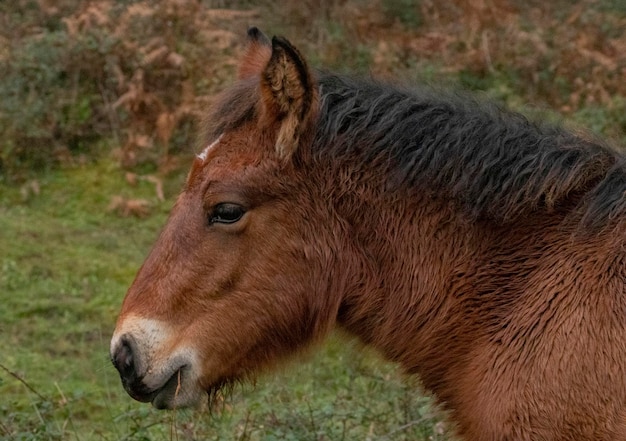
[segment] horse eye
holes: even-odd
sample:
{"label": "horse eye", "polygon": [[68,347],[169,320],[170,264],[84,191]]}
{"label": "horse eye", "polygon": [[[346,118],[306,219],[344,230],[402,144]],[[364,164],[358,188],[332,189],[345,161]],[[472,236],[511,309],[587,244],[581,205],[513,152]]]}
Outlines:
{"label": "horse eye", "polygon": [[209,214],[208,218],[209,226],[216,223],[229,224],[235,223],[241,219],[245,213],[245,209],[241,206],[237,204],[231,203],[222,203],[215,206],[212,212]]}

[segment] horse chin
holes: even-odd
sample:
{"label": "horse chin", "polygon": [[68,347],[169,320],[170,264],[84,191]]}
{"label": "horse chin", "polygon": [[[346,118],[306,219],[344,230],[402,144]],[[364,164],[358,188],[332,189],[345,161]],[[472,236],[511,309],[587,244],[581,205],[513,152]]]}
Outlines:
{"label": "horse chin", "polygon": [[151,401],[152,405],[158,409],[178,409],[183,408],[198,407],[206,396],[206,392],[198,386],[191,376],[189,367],[183,366],[175,372],[161,388],[154,392]]}

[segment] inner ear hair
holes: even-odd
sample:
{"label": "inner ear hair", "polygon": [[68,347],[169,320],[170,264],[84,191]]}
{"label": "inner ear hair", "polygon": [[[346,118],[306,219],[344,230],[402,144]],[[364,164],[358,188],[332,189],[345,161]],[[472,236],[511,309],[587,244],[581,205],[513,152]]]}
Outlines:
{"label": "inner ear hair", "polygon": [[262,75],[261,86],[265,117],[269,122],[276,121],[280,122],[276,145],[276,152],[283,158],[289,157],[295,151],[301,135],[311,115],[315,95],[312,76],[304,59],[296,48],[284,38],[275,36],[272,40],[272,55]]}

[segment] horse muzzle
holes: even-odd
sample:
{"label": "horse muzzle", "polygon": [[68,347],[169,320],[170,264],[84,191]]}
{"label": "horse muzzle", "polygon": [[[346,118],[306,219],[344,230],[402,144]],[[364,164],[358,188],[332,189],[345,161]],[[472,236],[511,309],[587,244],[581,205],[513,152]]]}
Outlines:
{"label": "horse muzzle", "polygon": [[177,348],[172,353],[163,354],[161,349],[166,341],[167,332],[155,332],[155,322],[141,319],[130,326],[123,327],[126,332],[116,332],[112,338],[110,356],[112,363],[119,373],[122,384],[127,393],[136,400],[142,402],[151,402],[153,406],[160,409],[190,407],[198,404],[206,393],[198,385],[197,379],[193,368],[196,364],[196,358],[193,351],[186,348]]}

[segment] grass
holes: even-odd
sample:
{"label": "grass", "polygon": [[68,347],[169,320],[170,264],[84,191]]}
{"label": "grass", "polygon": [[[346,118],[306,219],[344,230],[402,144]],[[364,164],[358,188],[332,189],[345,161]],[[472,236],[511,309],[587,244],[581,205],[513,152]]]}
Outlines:
{"label": "grass", "polygon": [[[38,179],[39,194],[25,195],[23,189],[5,186],[0,188],[0,295],[2,299],[0,317],[0,439],[31,440],[187,440],[196,439],[219,440],[364,440],[443,439],[443,428],[428,399],[421,397],[417,388],[405,382],[392,366],[380,362],[375,356],[356,349],[344,338],[337,336],[305,360],[297,361],[278,373],[260,378],[256,386],[246,385],[236,389],[216,410],[160,412],[127,397],[108,358],[109,341],[123,295],[156,237],[185,175],[179,172],[165,181],[167,199],[159,203],[152,185],[142,180],[135,188],[128,185],[116,164],[105,158],[90,164],[48,172]],[[152,214],[144,218],[120,217],[108,209],[113,195],[149,199]]]}

